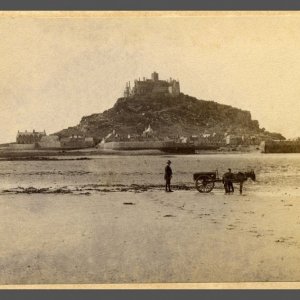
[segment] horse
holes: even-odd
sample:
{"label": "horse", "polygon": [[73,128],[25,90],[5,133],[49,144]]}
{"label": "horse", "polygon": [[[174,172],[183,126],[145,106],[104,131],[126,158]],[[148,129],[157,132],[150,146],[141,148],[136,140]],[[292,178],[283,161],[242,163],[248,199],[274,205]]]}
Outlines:
{"label": "horse", "polygon": [[232,183],[239,183],[240,185],[240,194],[242,194],[243,185],[245,181],[247,181],[248,178],[250,178],[254,181],[256,180],[256,176],[253,170],[249,172],[227,173],[224,174],[222,179],[224,184],[226,194],[230,192],[230,184],[232,187]]}

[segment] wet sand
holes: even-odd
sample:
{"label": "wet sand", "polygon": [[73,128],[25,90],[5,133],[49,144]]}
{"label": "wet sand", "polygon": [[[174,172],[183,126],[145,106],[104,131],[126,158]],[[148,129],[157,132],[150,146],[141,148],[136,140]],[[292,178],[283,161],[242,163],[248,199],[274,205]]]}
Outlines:
{"label": "wet sand", "polygon": [[[300,155],[272,155],[254,154],[232,155],[212,154],[208,155],[157,155],[121,156],[113,155],[75,156],[59,156],[33,160],[0,160],[0,270],[0,284],[155,283],[172,282],[176,283],[274,281],[300,281],[300,222],[299,205]],[[229,166],[235,171],[255,169],[257,182],[247,181],[244,186],[245,195],[225,195],[220,182],[210,194],[201,194],[195,190],[192,176],[193,172],[218,170],[221,176]],[[171,159],[174,175],[172,182],[175,193],[165,193],[163,185],[164,166],[167,159]]]}
{"label": "wet sand", "polygon": [[213,282],[274,281],[300,281],[300,242],[299,189],[294,189],[275,193],[269,192],[246,190],[245,195],[224,195],[222,190],[218,189],[209,194],[201,194],[194,190],[178,190],[173,193],[166,193],[159,187],[143,191],[95,191],[84,194],[58,194],[36,193],[19,195],[11,192],[0,195],[0,234],[2,242],[0,246],[0,284],[99,283]]}

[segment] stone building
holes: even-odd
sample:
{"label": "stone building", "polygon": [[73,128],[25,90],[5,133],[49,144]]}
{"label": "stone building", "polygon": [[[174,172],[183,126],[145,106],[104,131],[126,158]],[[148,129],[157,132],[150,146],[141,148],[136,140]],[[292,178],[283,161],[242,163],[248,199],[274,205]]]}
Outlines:
{"label": "stone building", "polygon": [[57,149],[61,148],[61,144],[58,136],[54,135],[50,135],[48,136],[43,136],[39,142],[38,143],[39,148],[44,149]]}
{"label": "stone building", "polygon": [[60,143],[62,148],[69,149],[77,149],[94,147],[95,146],[94,141],[92,137],[86,137],[78,135],[73,135],[69,137],[64,137],[60,139]]}
{"label": "stone building", "polygon": [[27,130],[24,132],[22,132],[18,131],[16,139],[16,143],[19,144],[33,144],[37,143],[41,140],[43,136],[47,136],[46,135],[45,129],[43,132],[38,132],[34,130],[32,132],[28,132]]}
{"label": "stone building", "polygon": [[148,138],[153,137],[154,132],[150,125],[150,123],[147,129],[146,127],[142,134],[142,136]]}
{"label": "stone building", "polygon": [[158,72],[153,72],[151,75],[151,79],[146,79],[144,76],[143,80],[138,79],[134,81],[134,85],[132,88],[130,82],[127,82],[124,92],[124,97],[128,97],[138,95],[165,95],[178,96],[180,93],[180,87],[179,82],[171,78],[168,80],[160,80]]}

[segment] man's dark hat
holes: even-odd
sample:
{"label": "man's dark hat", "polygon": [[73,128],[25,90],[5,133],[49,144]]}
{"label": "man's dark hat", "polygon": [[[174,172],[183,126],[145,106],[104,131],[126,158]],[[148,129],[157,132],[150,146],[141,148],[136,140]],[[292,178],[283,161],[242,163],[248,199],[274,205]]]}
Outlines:
{"label": "man's dark hat", "polygon": [[169,161],[168,159],[167,163],[171,163],[170,159]]}
{"label": "man's dark hat", "polygon": [[228,168],[228,171],[231,171],[231,168]]}

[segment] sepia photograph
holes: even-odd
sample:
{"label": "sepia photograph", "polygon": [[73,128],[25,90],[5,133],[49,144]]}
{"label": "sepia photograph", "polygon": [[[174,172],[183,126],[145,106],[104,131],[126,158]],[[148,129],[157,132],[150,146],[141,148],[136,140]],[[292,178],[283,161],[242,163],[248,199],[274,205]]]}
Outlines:
{"label": "sepia photograph", "polygon": [[300,84],[300,12],[191,12],[151,11],[57,12],[0,12],[0,19],[0,126],[0,287],[16,285],[81,285],[196,284],[273,283],[300,282]]}

